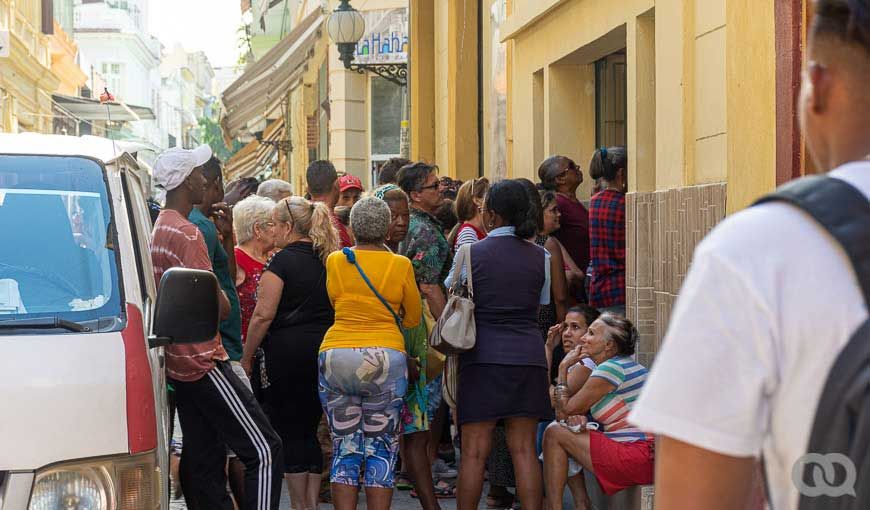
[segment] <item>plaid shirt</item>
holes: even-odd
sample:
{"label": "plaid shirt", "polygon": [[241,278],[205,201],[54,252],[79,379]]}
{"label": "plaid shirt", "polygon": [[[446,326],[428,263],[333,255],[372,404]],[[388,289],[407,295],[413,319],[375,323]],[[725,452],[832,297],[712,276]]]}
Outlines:
{"label": "plaid shirt", "polygon": [[625,305],[625,194],[612,190],[603,190],[591,199],[589,209],[589,224],[590,250],[592,274],[590,285],[589,305],[600,308]]}

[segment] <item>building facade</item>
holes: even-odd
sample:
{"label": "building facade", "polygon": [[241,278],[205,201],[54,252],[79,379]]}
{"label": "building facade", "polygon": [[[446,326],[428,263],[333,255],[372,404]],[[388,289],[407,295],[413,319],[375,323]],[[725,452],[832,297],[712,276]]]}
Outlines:
{"label": "building facade", "polygon": [[[318,159],[330,159],[340,171],[358,175],[367,186],[374,182],[378,165],[401,152],[402,122],[407,119],[408,104],[407,89],[375,75],[345,69],[335,46],[329,39],[325,25],[329,13],[320,2],[309,1],[294,2],[296,14],[291,20],[289,32],[244,71],[240,77],[223,91],[222,99],[225,112],[221,123],[228,139],[240,139],[249,143],[227,163],[228,179],[247,176],[278,177],[292,182],[298,193],[305,193],[304,173],[309,162]],[[408,17],[407,2],[402,0],[378,0],[359,5],[367,24],[367,30],[357,49],[357,62],[384,62],[406,64],[408,57]],[[270,23],[280,23],[276,29],[279,35],[288,29],[284,15],[258,16],[257,0],[253,4],[253,40],[257,41],[257,30],[270,33]],[[335,8],[339,1],[332,1],[328,7]]]}
{"label": "building facade", "polygon": [[52,95],[57,89],[61,81],[52,69],[51,42],[45,32],[51,32],[54,22],[50,12],[43,12],[43,3],[39,0],[0,0],[0,30],[9,31],[10,55],[6,58],[0,58],[0,132],[19,132],[28,131],[50,133],[53,128]]}
{"label": "building facade", "polygon": [[203,142],[200,131],[199,119],[212,114],[210,106],[214,100],[213,92],[215,72],[204,52],[187,52],[179,45],[163,53],[160,66],[161,84],[158,101],[159,106],[158,121],[163,147],[193,147]]}
{"label": "building facade", "polygon": [[627,203],[627,310],[642,335],[638,359],[649,366],[668,326],[668,319],[697,243],[724,215],[744,208],[780,183],[810,171],[797,130],[794,110],[807,22],[807,2],[756,2],[745,0],[500,0],[460,1],[411,0],[411,151],[414,158],[436,161],[444,173],[462,179],[485,175],[492,177],[527,177],[537,181],[537,165],[547,156],[560,153],[575,160],[587,176],[579,197],[588,200],[592,184],[586,170],[595,148],[623,144],[629,154],[629,193]]}
{"label": "building facade", "polygon": [[[145,107],[159,113],[159,93],[161,82],[159,66],[161,60],[160,43],[147,32],[148,0],[84,0],[75,7],[74,20],[74,37],[79,46],[80,66],[88,77],[88,88],[97,96],[106,88],[120,101],[130,105]],[[166,148],[157,119],[137,121],[129,125],[129,132],[119,133],[119,136],[149,143],[159,149]]]}

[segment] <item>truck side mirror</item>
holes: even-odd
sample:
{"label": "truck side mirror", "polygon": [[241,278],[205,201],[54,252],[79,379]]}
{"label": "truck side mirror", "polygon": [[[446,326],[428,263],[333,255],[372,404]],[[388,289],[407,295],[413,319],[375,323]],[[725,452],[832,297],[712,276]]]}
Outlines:
{"label": "truck side mirror", "polygon": [[183,268],[171,268],[164,273],[160,282],[156,301],[152,334],[149,338],[149,346],[153,348],[170,344],[188,344],[199,343],[211,340],[218,334],[219,321],[218,282],[214,274],[208,271]]}

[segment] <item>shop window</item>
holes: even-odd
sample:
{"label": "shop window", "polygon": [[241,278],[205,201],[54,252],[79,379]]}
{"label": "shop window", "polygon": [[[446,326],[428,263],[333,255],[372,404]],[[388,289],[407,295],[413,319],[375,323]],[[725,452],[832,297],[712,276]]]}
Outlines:
{"label": "shop window", "polygon": [[372,77],[370,83],[370,105],[372,105],[370,119],[370,129],[371,159],[376,160],[381,160],[400,155],[401,137],[401,128],[403,97],[403,87],[379,77]]}
{"label": "shop window", "polygon": [[627,141],[627,130],[626,113],[627,95],[625,50],[621,50],[595,62],[596,102],[596,147],[625,146]]}

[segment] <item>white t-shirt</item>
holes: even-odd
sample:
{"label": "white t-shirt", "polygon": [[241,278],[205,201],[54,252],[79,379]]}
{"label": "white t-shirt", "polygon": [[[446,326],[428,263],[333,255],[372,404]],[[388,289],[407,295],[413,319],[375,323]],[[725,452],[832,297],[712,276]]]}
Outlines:
{"label": "white t-shirt", "polygon": [[[843,249],[813,218],[787,204],[773,203],[741,211],[721,223],[696,249],[693,264],[681,291],[666,338],[629,420],[644,430],[660,434],[725,455],[741,457],[764,454],[773,509],[797,509],[799,494],[791,479],[792,466],[806,451],[817,405],[831,366],[853,333],[869,316],[854,271]],[[848,182],[870,197],[870,161],[847,164],[829,174]]]}

